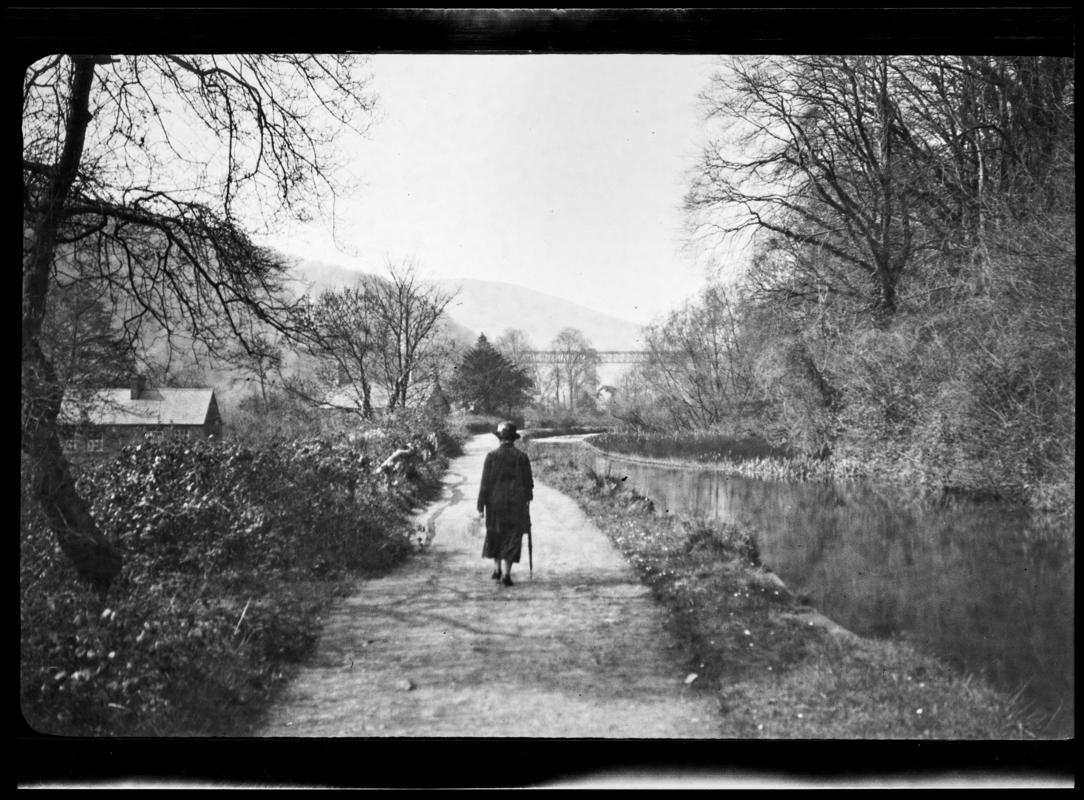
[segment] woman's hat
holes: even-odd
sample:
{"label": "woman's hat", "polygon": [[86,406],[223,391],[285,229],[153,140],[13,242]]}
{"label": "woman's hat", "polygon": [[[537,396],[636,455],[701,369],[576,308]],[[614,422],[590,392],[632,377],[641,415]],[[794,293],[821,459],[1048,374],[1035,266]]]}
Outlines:
{"label": "woman's hat", "polygon": [[496,436],[503,441],[513,441],[519,439],[520,435],[518,434],[514,423],[505,421],[498,424],[496,431]]}

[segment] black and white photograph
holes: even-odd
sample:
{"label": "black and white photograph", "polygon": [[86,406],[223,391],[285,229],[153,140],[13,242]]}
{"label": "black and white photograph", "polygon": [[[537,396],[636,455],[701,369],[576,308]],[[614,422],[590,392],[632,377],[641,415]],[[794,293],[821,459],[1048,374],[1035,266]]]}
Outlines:
{"label": "black and white photograph", "polygon": [[904,9],[47,9],[6,8],[8,53],[21,80],[22,220],[19,580],[19,787],[603,788],[1068,787],[1075,782],[1066,748],[1075,740],[1075,16],[1069,7]]}

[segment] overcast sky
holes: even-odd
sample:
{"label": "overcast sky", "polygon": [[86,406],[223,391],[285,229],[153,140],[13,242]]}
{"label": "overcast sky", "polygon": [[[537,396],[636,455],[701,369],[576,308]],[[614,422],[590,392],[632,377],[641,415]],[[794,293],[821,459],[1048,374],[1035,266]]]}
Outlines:
{"label": "overcast sky", "polygon": [[681,201],[704,136],[697,99],[717,61],[713,56],[636,55],[381,55],[372,57],[373,89],[379,98],[379,117],[351,162],[364,184],[338,205],[337,247],[325,224],[287,230],[270,243],[288,253],[373,272],[382,269],[385,259],[416,258],[423,276],[506,281],[554,294],[634,322],[648,323],[697,291],[703,282],[703,268],[683,249]]}

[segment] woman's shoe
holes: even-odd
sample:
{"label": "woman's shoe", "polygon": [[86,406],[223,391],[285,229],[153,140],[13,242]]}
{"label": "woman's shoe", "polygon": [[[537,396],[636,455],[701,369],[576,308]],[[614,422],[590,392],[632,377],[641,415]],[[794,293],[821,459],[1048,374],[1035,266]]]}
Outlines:
{"label": "woman's shoe", "polygon": [[510,575],[506,575],[501,579],[501,583],[505,586],[510,586],[514,585]]}
{"label": "woman's shoe", "polygon": [[496,580],[500,580],[501,578],[501,573],[499,570],[495,570],[491,575],[491,579]]}

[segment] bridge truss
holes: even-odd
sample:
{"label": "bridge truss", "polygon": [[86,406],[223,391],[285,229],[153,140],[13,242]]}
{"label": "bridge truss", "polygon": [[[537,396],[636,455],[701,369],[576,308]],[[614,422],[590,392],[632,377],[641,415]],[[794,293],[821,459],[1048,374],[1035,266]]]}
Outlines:
{"label": "bridge truss", "polygon": [[[598,364],[639,364],[646,363],[652,355],[652,351],[627,350],[594,350]],[[541,365],[559,363],[569,355],[561,351],[545,350],[531,350],[522,352],[521,357],[522,362],[537,365]],[[679,353],[658,353],[657,356],[662,356],[670,360],[676,360],[684,357]]]}

